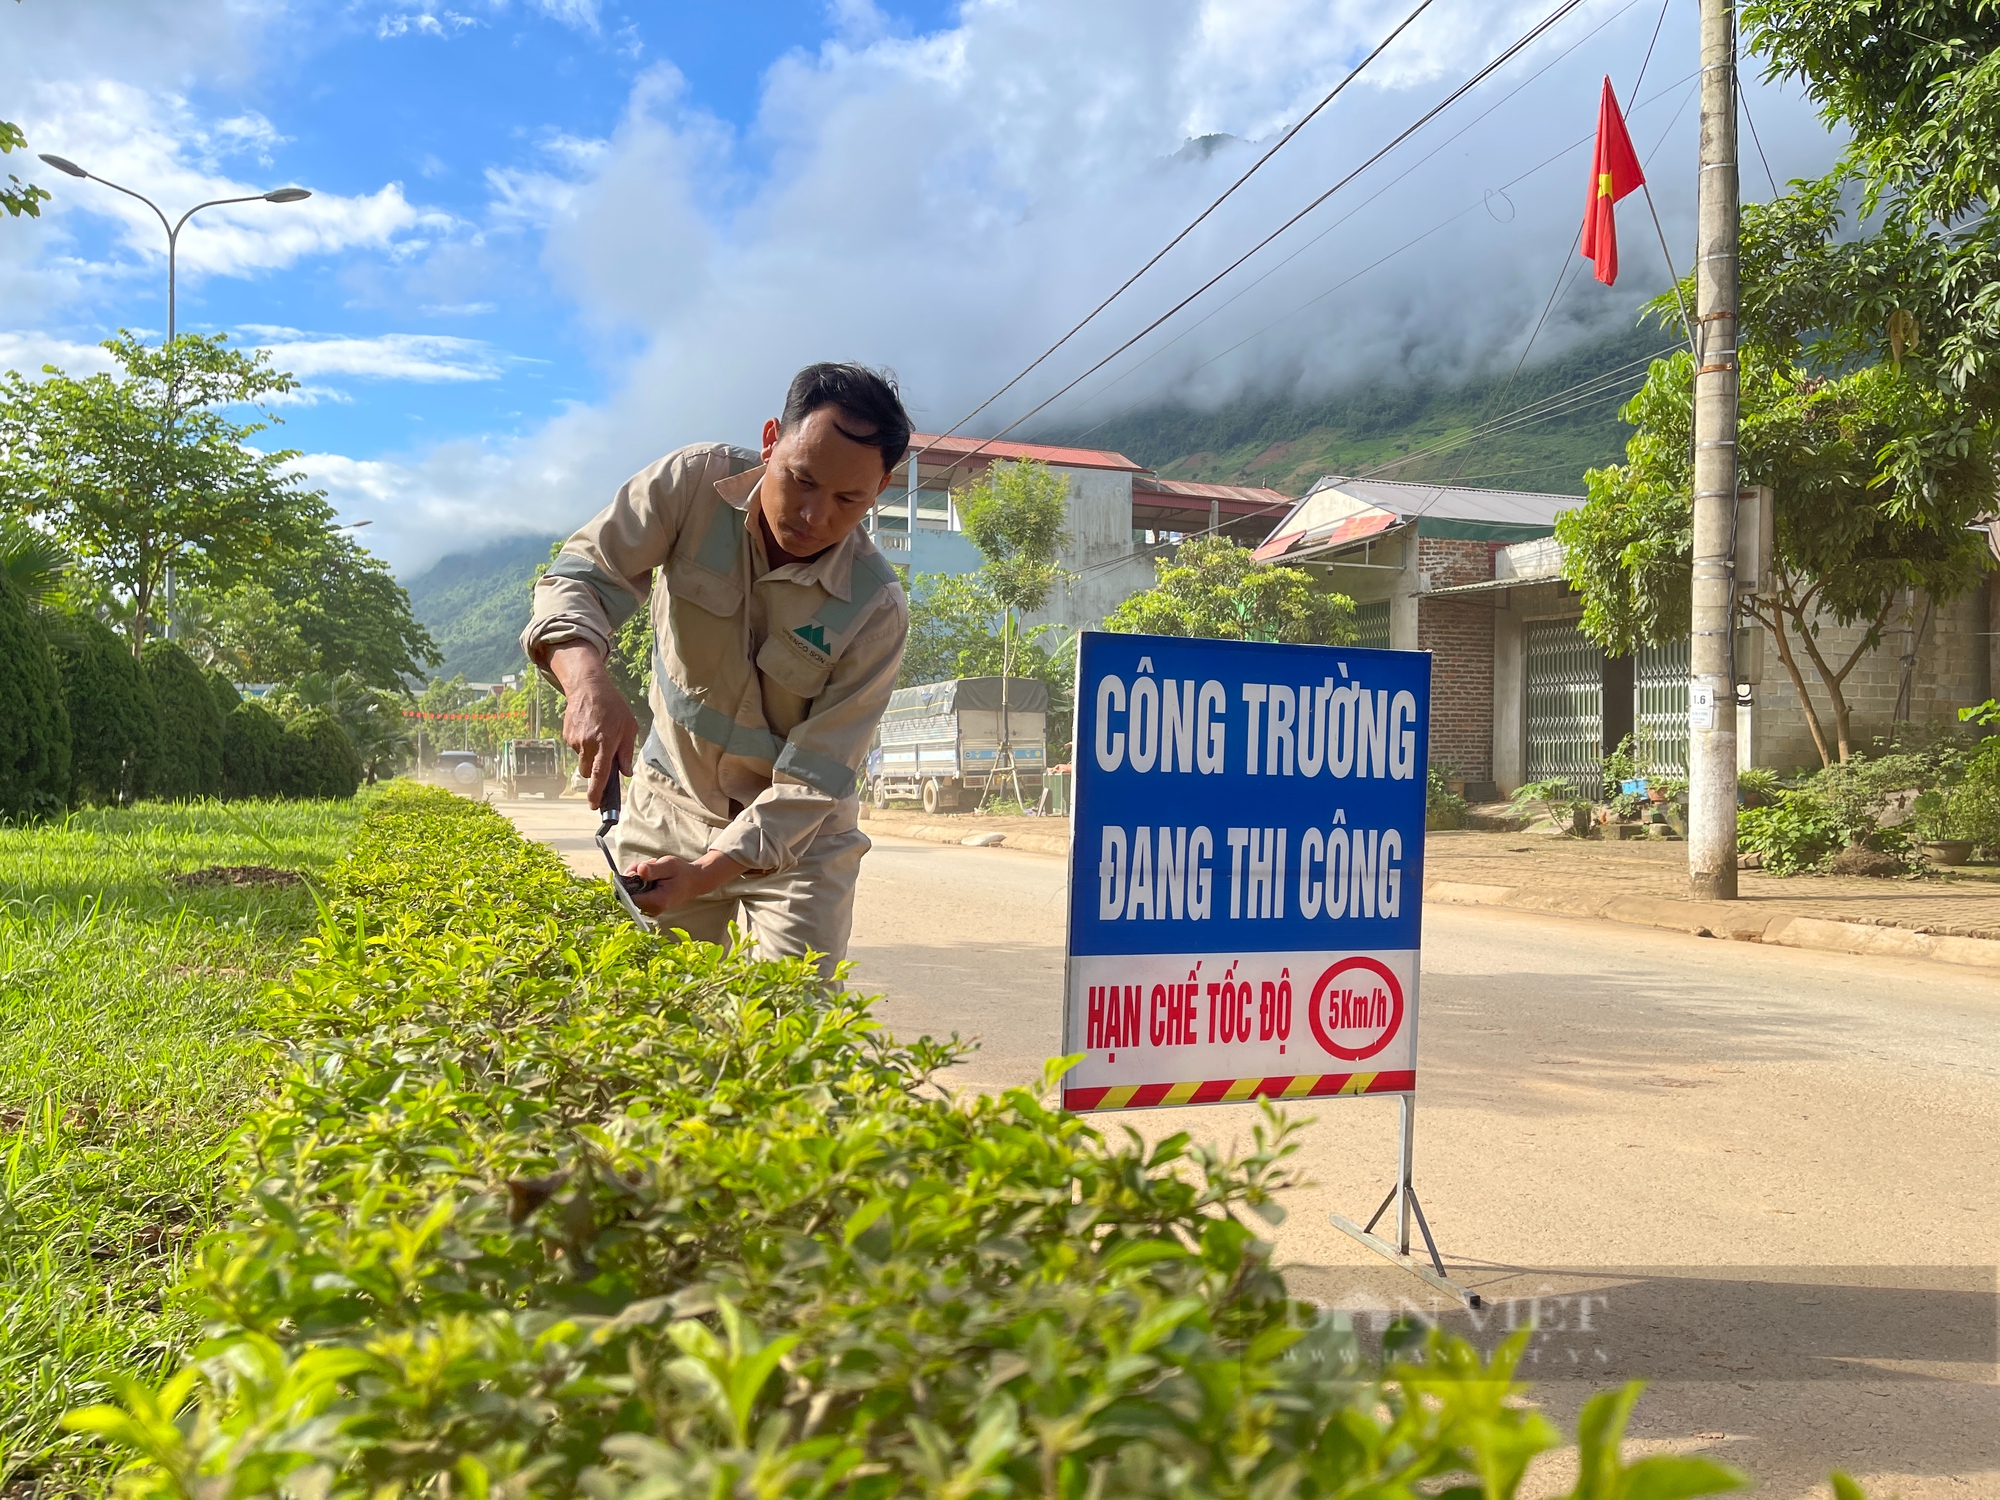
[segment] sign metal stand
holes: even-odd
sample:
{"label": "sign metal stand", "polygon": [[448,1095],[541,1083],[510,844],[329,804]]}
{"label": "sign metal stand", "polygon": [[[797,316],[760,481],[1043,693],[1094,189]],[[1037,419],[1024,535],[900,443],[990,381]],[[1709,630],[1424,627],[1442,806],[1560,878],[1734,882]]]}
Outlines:
{"label": "sign metal stand", "polygon": [[[1401,1121],[1395,1183],[1365,1225],[1334,1213],[1331,1225],[1458,1303],[1477,1310],[1482,1297],[1449,1277],[1413,1184],[1425,771],[1428,760],[1430,661],[1428,653],[1084,632],[1080,638],[1063,1051],[1077,1058],[1062,1087],[1065,1108],[1092,1111],[1397,1095]],[[1424,1252],[1412,1254],[1413,1220]]]}
{"label": "sign metal stand", "polygon": [[[1414,1094],[1399,1095],[1399,1173],[1397,1181],[1364,1226],[1340,1214],[1329,1214],[1331,1224],[1363,1245],[1474,1311],[1483,1306],[1481,1296],[1449,1278],[1413,1186]],[[1372,1231],[1393,1203],[1395,1207],[1396,1243],[1383,1239]],[[1411,1221],[1413,1216],[1422,1236],[1429,1265],[1411,1255]]]}

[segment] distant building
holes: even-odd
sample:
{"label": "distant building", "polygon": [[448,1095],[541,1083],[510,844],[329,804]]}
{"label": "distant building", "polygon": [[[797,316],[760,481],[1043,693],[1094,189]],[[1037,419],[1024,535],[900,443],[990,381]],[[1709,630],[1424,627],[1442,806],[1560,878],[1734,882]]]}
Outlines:
{"label": "distant building", "polygon": [[[1258,547],[1259,560],[1302,566],[1357,602],[1362,644],[1434,652],[1431,761],[1465,776],[1470,796],[1504,795],[1526,782],[1560,775],[1586,785],[1595,779],[1604,753],[1631,733],[1660,765],[1685,767],[1689,660],[1686,641],[1611,658],[1579,629],[1582,601],[1561,578],[1561,550],[1552,537],[1556,515],[1581,503],[1578,497],[1331,477],[1320,480]],[[2000,596],[1990,575],[1979,592],[1943,607],[1914,594],[1846,683],[1858,742],[1888,733],[1898,718],[1919,722],[1951,720],[1955,709],[1993,696],[2000,643]],[[1805,715],[1767,631],[1742,631],[1738,742],[1740,763],[1784,770],[1819,764]],[[1820,649],[1847,656],[1862,633],[1828,622],[1821,628]],[[1806,682],[1824,713],[1824,697],[1809,667]]]}
{"label": "distant building", "polygon": [[958,574],[976,571],[984,559],[963,533],[952,494],[974,485],[993,462],[1031,458],[1046,464],[1070,483],[1069,544],[1062,565],[1076,577],[1035,621],[1092,628],[1125,598],[1155,582],[1154,560],[1182,537],[1215,529],[1253,547],[1269,535],[1271,520],[1292,507],[1292,499],[1270,489],[1164,480],[1120,453],[1072,447],[915,434],[900,479],[880,500],[870,521],[875,541],[891,561],[908,564],[914,572]]}

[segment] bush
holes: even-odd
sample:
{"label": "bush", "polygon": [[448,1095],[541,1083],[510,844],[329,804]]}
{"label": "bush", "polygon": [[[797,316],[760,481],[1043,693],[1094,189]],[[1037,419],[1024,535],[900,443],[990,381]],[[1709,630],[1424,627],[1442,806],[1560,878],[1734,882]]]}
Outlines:
{"label": "bush", "polygon": [[145,794],[165,800],[191,800],[220,794],[222,787],[222,753],[223,723],[206,677],[182,648],[169,640],[155,639],[145,644],[140,660],[156,703],[158,734],[144,777]]}
{"label": "bush", "polygon": [[1737,851],[1759,855],[1762,869],[1781,875],[1792,875],[1812,869],[1849,845],[1844,824],[1825,803],[1807,791],[1781,791],[1775,804],[1742,810],[1738,816]]}
{"label": "bush", "polygon": [[279,796],[284,782],[285,727],[280,719],[260,703],[243,700],[226,717],[223,748],[223,794],[232,799]]}
{"label": "bush", "polygon": [[226,723],[227,718],[244,699],[225,672],[219,668],[212,667],[204,674],[218,713]]}
{"label": "bush", "polygon": [[158,710],[150,685],[125,641],[97,619],[82,615],[65,621],[70,642],[56,651],[72,742],[71,798],[73,802],[116,804],[133,800],[139,794],[142,772],[158,741]]}
{"label": "bush", "polygon": [[1430,767],[1427,773],[1425,824],[1426,830],[1450,830],[1464,827],[1468,804],[1465,798],[1450,791],[1445,773],[1438,767]]}
{"label": "bush", "polygon": [[[1268,1112],[1247,1155],[1227,1159],[1178,1135],[1147,1149],[1131,1136],[1114,1145],[1031,1090],[947,1093],[932,1083],[957,1046],[891,1041],[852,995],[827,996],[813,966],[662,942],[624,921],[603,883],[571,879],[553,850],[526,844],[492,811],[433,789],[397,788],[372,809],[308,961],[268,1000],[264,1026],[291,1066],[224,1163],[234,1225],[202,1243],[182,1298],[209,1319],[217,1337],[161,1391],[125,1384],[121,1402],[67,1418],[127,1453],[126,1497],[439,1494],[622,1497],[992,1496],[1402,1495],[1437,1492],[1440,1475],[1481,1476],[1485,1496],[1511,1496],[1530,1458],[1560,1439],[1510,1381],[1523,1334],[1490,1366],[1442,1339],[1378,1375],[1359,1364],[1348,1335],[1291,1298],[1248,1220],[1277,1221],[1293,1130]],[[1703,1459],[1657,1456],[1625,1469],[1617,1449],[1636,1386],[1584,1408],[1580,1494],[1693,1496],[1735,1487],[1737,1475]]]}
{"label": "bush", "polygon": [[288,797],[312,799],[344,799],[353,797],[361,779],[360,761],[347,737],[333,717],[324,709],[310,709],[291,720],[285,727],[279,760],[278,793]]}
{"label": "bush", "polygon": [[71,730],[60,679],[45,633],[4,575],[0,573],[0,817],[17,819],[53,813],[63,807],[69,791],[71,766]]}

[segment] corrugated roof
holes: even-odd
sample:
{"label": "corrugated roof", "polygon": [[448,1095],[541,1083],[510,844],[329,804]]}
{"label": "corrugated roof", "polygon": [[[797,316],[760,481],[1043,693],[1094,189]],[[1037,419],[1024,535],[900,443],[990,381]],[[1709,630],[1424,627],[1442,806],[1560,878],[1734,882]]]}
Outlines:
{"label": "corrugated roof", "polygon": [[1317,552],[1352,544],[1383,533],[1403,523],[1403,519],[1393,513],[1373,507],[1358,507],[1349,514],[1310,525],[1303,529],[1288,529],[1291,517],[1253,555],[1260,561],[1274,561],[1296,552]]}
{"label": "corrugated roof", "polygon": [[976,453],[980,460],[1033,458],[1055,466],[1126,471],[1137,473],[1147,472],[1143,466],[1114,451],[1003,441],[986,441],[972,437],[911,434],[911,452],[922,452],[925,462],[940,464]]}
{"label": "corrugated roof", "polygon": [[1319,480],[1307,494],[1302,505],[1331,490],[1407,518],[1420,515],[1444,519],[1519,525],[1553,526],[1557,513],[1579,507],[1584,501],[1576,496],[1328,476]]}
{"label": "corrugated roof", "polygon": [[1149,492],[1203,499],[1233,499],[1265,504],[1291,505],[1291,498],[1276,490],[1260,487],[1210,484],[1150,477],[1135,487]]}

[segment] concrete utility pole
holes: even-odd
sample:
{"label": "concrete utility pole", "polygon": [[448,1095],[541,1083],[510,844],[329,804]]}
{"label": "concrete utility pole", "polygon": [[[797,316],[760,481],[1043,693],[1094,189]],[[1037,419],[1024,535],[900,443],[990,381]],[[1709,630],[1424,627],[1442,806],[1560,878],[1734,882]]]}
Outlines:
{"label": "concrete utility pole", "polygon": [[1737,745],[1733,645],[1735,603],[1735,516],[1737,501],[1739,184],[1737,154],[1736,44],[1734,0],[1700,0],[1701,107],[1696,308],[1697,364],[1694,387],[1693,553],[1688,832],[1692,897],[1711,900],[1736,898]]}

